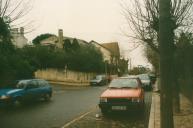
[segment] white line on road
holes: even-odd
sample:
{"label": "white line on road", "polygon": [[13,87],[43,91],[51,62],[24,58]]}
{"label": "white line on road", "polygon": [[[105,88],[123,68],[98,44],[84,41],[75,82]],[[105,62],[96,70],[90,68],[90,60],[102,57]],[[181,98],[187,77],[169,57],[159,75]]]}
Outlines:
{"label": "white line on road", "polygon": [[97,107],[93,108],[87,112],[83,114],[78,117],[67,123],[62,127],[60,128],[65,128],[69,126],[75,122],[81,119],[92,112],[96,109],[96,108]]}

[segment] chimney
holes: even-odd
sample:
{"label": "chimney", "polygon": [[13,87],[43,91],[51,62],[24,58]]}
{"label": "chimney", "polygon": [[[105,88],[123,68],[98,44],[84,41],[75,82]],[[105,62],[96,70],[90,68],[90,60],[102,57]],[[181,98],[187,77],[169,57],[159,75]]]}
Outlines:
{"label": "chimney", "polygon": [[24,28],[22,26],[20,29],[20,34],[24,36]]}
{"label": "chimney", "polygon": [[63,31],[64,30],[60,29],[58,31],[58,43],[61,45],[63,45]]}

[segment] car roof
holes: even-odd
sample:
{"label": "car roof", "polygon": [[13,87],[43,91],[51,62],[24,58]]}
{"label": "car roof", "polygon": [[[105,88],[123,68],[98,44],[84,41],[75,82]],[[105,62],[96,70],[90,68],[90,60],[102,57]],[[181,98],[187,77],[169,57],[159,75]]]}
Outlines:
{"label": "car roof", "polygon": [[138,77],[137,76],[133,76],[131,77],[119,77],[114,79],[138,79]]}

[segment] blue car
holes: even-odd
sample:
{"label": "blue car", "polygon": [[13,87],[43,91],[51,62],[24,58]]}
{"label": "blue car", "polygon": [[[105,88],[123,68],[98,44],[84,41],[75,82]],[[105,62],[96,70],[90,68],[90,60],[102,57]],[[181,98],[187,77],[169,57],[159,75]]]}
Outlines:
{"label": "blue car", "polygon": [[52,97],[52,88],[48,82],[44,80],[38,79],[30,79],[28,80],[21,80],[14,82],[16,83],[11,84],[11,86],[6,88],[0,89],[0,104],[10,105],[14,105],[16,104],[25,102],[34,100],[43,99],[47,101]]}

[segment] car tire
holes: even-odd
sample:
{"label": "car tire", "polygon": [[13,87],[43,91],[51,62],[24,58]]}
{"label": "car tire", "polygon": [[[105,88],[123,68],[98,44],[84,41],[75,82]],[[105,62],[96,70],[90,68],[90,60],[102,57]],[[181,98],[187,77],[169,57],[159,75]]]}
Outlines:
{"label": "car tire", "polygon": [[7,105],[12,106],[16,106],[16,107],[21,105],[22,104],[21,97],[18,97]]}
{"label": "car tire", "polygon": [[99,81],[98,86],[102,86],[102,83],[100,82]]}
{"label": "car tire", "polygon": [[48,94],[48,93],[44,95],[44,100],[46,101],[50,101],[51,99],[51,94]]}

